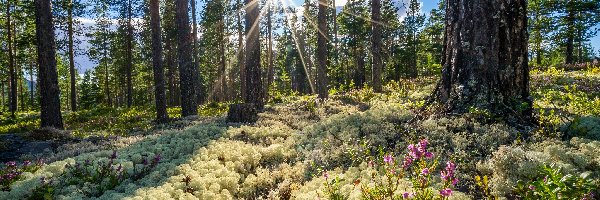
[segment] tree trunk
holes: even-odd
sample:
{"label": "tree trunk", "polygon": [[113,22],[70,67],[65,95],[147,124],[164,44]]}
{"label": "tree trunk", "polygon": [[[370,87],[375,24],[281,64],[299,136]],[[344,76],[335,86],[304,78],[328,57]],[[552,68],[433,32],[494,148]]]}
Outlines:
{"label": "tree trunk", "polygon": [[225,28],[225,22],[224,15],[220,15],[221,19],[218,27],[220,36],[219,40],[221,41],[219,47],[220,55],[219,76],[219,100],[222,101],[226,101],[226,90],[227,92],[226,85],[226,56],[225,47],[226,43]]}
{"label": "tree trunk", "polygon": [[441,81],[437,93],[437,98],[445,107],[445,113],[466,113],[471,108],[485,109],[492,113],[511,121],[518,119],[523,120],[530,119],[532,112],[531,106],[532,102],[529,90],[528,43],[526,0],[505,1],[501,0],[473,0],[469,1],[455,0],[448,0],[447,4],[444,57]]}
{"label": "tree trunk", "polygon": [[318,30],[317,47],[317,64],[318,62],[317,71],[317,82],[318,98],[328,98],[328,88],[327,65],[328,54],[327,39],[328,32],[327,21],[327,0],[319,0],[318,11]]}
{"label": "tree trunk", "polygon": [[175,0],[176,14],[176,20],[178,40],[178,48],[177,48],[179,68],[181,95],[182,117],[197,115],[196,92],[196,80],[192,79],[194,78],[193,74],[198,72],[196,68],[192,66],[192,57],[191,52],[192,48],[191,43],[191,38],[189,22],[188,4],[188,0]]}
{"label": "tree trunk", "polygon": [[268,98],[268,92],[273,83],[274,79],[274,74],[273,53],[273,49],[272,44],[273,46],[272,37],[272,3],[268,3],[267,23],[268,43],[268,49],[267,54],[268,52],[267,59],[268,66],[267,77],[267,82],[264,89],[265,93],[265,97]]}
{"label": "tree trunk", "polygon": [[[237,17],[238,37],[238,50],[237,54],[238,64],[240,76],[240,98],[245,99],[246,94],[246,90],[245,59],[245,54],[243,40],[244,40],[243,33],[243,26],[241,22],[241,10],[237,11],[239,12],[236,12]],[[241,9],[243,7],[240,0],[237,0],[237,4],[240,8]]]}
{"label": "tree trunk", "polygon": [[263,100],[261,68],[261,62],[260,37],[259,33],[260,29],[259,16],[259,9],[258,0],[245,0],[246,4],[246,37],[247,35],[246,44],[246,84],[246,90],[245,103],[250,103],[256,105],[259,111],[264,107]]}
{"label": "tree trunk", "polygon": [[157,122],[162,122],[168,119],[168,116],[166,106],[165,87],[164,74],[162,54],[162,43],[160,21],[159,0],[150,0],[150,15],[151,19],[150,24],[152,31],[152,43],[153,65],[155,92],[156,118]]}
{"label": "tree trunk", "polygon": [[575,27],[575,12],[573,7],[572,9],[573,1],[574,0],[570,0],[567,4],[567,20],[566,18],[567,24],[567,31],[566,52],[566,61],[565,59],[566,64],[572,64],[574,61],[573,55],[574,47]]}
{"label": "tree trunk", "polygon": [[372,54],[373,58],[372,69],[372,80],[373,88],[375,92],[382,92],[382,75],[381,40],[381,0],[372,0],[372,43]]}
{"label": "tree trunk", "polygon": [[73,27],[73,1],[69,0],[68,9],[68,38],[69,60],[70,82],[70,89],[71,107],[71,111],[75,112],[76,110],[77,112],[77,100],[76,81],[76,77],[74,57],[73,32],[74,32]]}
{"label": "tree trunk", "polygon": [[332,0],[333,8],[333,17],[332,22],[333,20],[334,35],[333,33],[334,38],[333,39],[334,47],[333,51],[334,51],[335,66],[338,67],[339,61],[338,41],[338,32],[337,13],[337,9],[336,5],[335,0]]}
{"label": "tree trunk", "polygon": [[261,72],[261,64],[260,37],[259,33],[260,29],[259,22],[259,6],[258,0],[245,0],[245,7],[246,11],[245,22],[246,42],[245,77],[246,81],[245,86],[245,90],[244,103],[230,105],[228,114],[227,121],[232,122],[255,122],[258,118],[257,113],[264,108],[263,97],[263,88]]}
{"label": "tree trunk", "polygon": [[60,105],[58,79],[56,59],[55,55],[56,53],[54,33],[54,26],[52,18],[51,4],[51,0],[35,0],[35,12],[36,18],[35,22],[36,26],[36,36],[38,43],[38,56],[39,72],[38,74],[41,99],[40,103],[41,107],[41,127],[52,127],[60,129],[63,129],[62,116],[60,110]]}
{"label": "tree trunk", "polygon": [[15,65],[13,51],[12,41],[11,20],[11,1],[7,0],[6,19],[6,24],[8,53],[9,77],[9,89],[10,87],[9,96],[9,110],[14,118],[17,109],[17,86]]}
{"label": "tree trunk", "polygon": [[[198,39],[197,35],[198,31],[197,25],[196,2],[196,0],[190,0],[191,5],[192,19],[192,31],[193,53],[193,67],[197,69],[196,70],[200,72],[199,66],[200,60],[199,61],[198,44]],[[195,81],[196,79],[196,98],[197,104],[201,104],[203,103],[205,98],[204,95],[204,83],[203,79],[198,72],[192,75]]]}
{"label": "tree trunk", "polygon": [[127,11],[128,12],[127,17],[128,17],[127,22],[127,29],[126,62],[126,72],[127,100],[127,107],[131,107],[133,102],[133,85],[132,81],[133,61],[133,39],[134,41],[132,22],[132,5],[131,1],[133,0],[128,0]]}

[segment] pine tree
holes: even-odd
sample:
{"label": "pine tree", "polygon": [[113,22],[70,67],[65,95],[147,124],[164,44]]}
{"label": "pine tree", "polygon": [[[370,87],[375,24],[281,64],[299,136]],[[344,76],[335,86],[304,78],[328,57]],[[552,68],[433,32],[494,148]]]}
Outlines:
{"label": "pine tree", "polygon": [[55,53],[56,55],[53,20],[50,0],[35,0],[36,32],[36,36],[38,43],[39,82],[41,97],[41,127],[55,127],[53,128],[63,129],[62,116],[60,110],[60,106],[58,85]]}
{"label": "pine tree", "polygon": [[13,40],[12,33],[13,33],[11,23],[11,0],[7,0],[6,7],[6,21],[7,43],[8,48],[9,82],[9,86],[10,90],[9,95],[9,110],[14,118],[17,110],[17,76],[15,66],[13,44],[12,45]]}
{"label": "pine tree", "polygon": [[175,9],[178,41],[177,45],[179,46],[177,48],[180,78],[182,117],[197,115],[196,93],[195,86],[196,82],[193,78],[193,73],[198,73],[192,64],[191,32],[189,24],[189,14],[188,12],[189,0],[175,0]]}
{"label": "pine tree", "polygon": [[168,116],[166,107],[165,84],[164,77],[162,43],[160,21],[159,0],[150,0],[151,30],[152,28],[152,44],[153,64],[155,95],[156,120],[160,122],[168,119]]}
{"label": "pine tree", "polygon": [[327,0],[319,0],[318,9],[318,30],[317,53],[317,57],[316,55],[318,65],[317,68],[317,83],[318,97],[323,99],[328,98],[329,91],[328,88],[328,84],[329,84],[327,71],[328,57],[328,46],[327,44],[329,40],[327,37],[328,36],[327,15],[327,8],[328,3]]}
{"label": "pine tree", "polygon": [[383,66],[381,55],[382,42],[381,35],[381,24],[383,23],[381,20],[381,0],[371,0],[371,17],[372,23],[371,21],[372,29],[372,60],[373,58],[372,65],[372,80],[373,88],[375,92],[382,92],[382,70]]}

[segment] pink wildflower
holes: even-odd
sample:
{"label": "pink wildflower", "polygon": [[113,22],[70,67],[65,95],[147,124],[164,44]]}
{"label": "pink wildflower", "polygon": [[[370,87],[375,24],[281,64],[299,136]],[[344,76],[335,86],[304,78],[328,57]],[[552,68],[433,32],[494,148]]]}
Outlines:
{"label": "pink wildflower", "polygon": [[421,174],[425,176],[429,175],[430,172],[428,168],[424,168],[423,170],[422,168]]}
{"label": "pink wildflower", "polygon": [[430,152],[426,152],[425,155],[426,158],[428,159],[432,159],[434,156],[434,154]]}
{"label": "pink wildflower", "polygon": [[440,192],[440,195],[444,197],[448,197],[452,195],[452,190],[449,188],[444,188],[446,189],[442,189]]}
{"label": "pink wildflower", "polygon": [[384,162],[390,164],[393,162],[393,157],[391,155],[387,155],[385,156],[384,157]]}

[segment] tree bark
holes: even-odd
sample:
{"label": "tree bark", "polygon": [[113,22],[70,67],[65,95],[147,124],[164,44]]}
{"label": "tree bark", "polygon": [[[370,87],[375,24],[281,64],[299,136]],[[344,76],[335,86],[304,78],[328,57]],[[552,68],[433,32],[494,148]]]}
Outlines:
{"label": "tree bark", "polygon": [[133,103],[133,85],[132,81],[133,61],[133,39],[134,41],[132,22],[132,0],[128,0],[127,11],[127,29],[126,62],[126,76],[127,98],[127,107],[131,107]]}
{"label": "tree bark", "polygon": [[58,80],[57,67],[55,55],[56,53],[54,33],[54,27],[51,8],[51,0],[35,0],[35,12],[36,36],[38,43],[37,49],[38,55],[39,72],[38,74],[41,98],[40,104],[41,106],[41,127],[53,127],[59,129],[63,129],[62,116],[60,110],[60,105]]}
{"label": "tree bark", "polygon": [[382,62],[381,53],[382,55],[381,48],[381,0],[372,0],[372,54],[373,58],[372,69],[372,80],[373,88],[375,92],[382,92]]}
{"label": "tree bark", "polygon": [[178,48],[177,48],[179,68],[181,95],[182,117],[197,115],[196,90],[196,80],[193,79],[193,74],[198,72],[196,68],[192,66],[192,57],[191,53],[192,49],[191,42],[190,26],[189,25],[188,0],[175,0],[176,14],[176,20],[178,39]]}
{"label": "tree bark", "polygon": [[527,24],[527,0],[514,0],[510,1],[498,0],[473,0],[469,1],[455,0],[447,0],[444,58],[443,63],[442,76],[437,93],[437,98],[445,107],[445,113],[466,113],[472,108],[485,109],[496,115],[505,117],[505,119],[530,119],[532,112],[532,101],[529,90],[528,41]]}
{"label": "tree bark", "polygon": [[6,7],[7,5],[6,12],[6,24],[7,38],[8,54],[9,60],[8,58],[9,72],[9,89],[10,87],[9,96],[9,110],[14,118],[17,108],[17,86],[15,64],[13,52],[12,40],[11,21],[11,1],[7,0]]}
{"label": "tree bark", "polygon": [[153,65],[155,92],[156,119],[159,122],[167,121],[168,117],[166,106],[165,87],[164,74],[162,48],[162,43],[160,21],[159,0],[150,0],[150,15],[151,19],[150,23],[152,34],[152,43]]}
{"label": "tree bark", "polygon": [[566,61],[565,59],[566,64],[571,64],[574,62],[573,53],[574,49],[575,25],[575,12],[573,6],[573,0],[569,0],[566,6],[567,6],[567,19],[566,17],[567,25],[567,31],[566,52]]}
{"label": "tree bark", "polygon": [[236,12],[237,17],[238,37],[238,51],[237,53],[238,65],[240,72],[240,98],[245,99],[246,94],[246,90],[245,59],[245,55],[243,39],[244,40],[243,30],[243,26],[241,22],[241,12],[242,4],[240,0],[237,0],[237,6],[238,4],[240,8],[241,9]]}
{"label": "tree bark", "polygon": [[333,8],[333,20],[332,18],[333,23],[334,35],[333,33],[334,38],[333,39],[334,47],[333,52],[334,50],[334,57],[335,64],[333,65],[340,67],[338,66],[339,62],[339,58],[338,43],[338,32],[337,13],[337,7],[335,1],[336,0],[332,0]]}
{"label": "tree bark", "polygon": [[[226,56],[225,47],[226,43],[225,28],[225,22],[224,13],[223,11],[223,15],[219,16],[221,17],[218,28],[220,36],[219,40],[221,41],[219,47],[220,56],[219,75],[219,100],[222,101],[226,101],[226,93],[227,89],[226,76]],[[222,1],[221,5],[224,12],[224,6]]]}
{"label": "tree bark", "polygon": [[[191,5],[192,19],[192,31],[193,53],[193,67],[198,71],[202,71],[199,69],[199,65],[200,61],[199,59],[198,44],[198,38],[197,34],[198,32],[196,8],[196,0],[190,0]],[[201,104],[203,103],[205,98],[204,95],[204,83],[203,79],[198,72],[192,75],[195,81],[196,79],[196,92],[197,104]]]}
{"label": "tree bark", "polygon": [[75,112],[76,110],[77,112],[77,100],[76,79],[76,75],[74,58],[73,31],[74,33],[73,26],[73,1],[69,0],[68,9],[67,8],[68,14],[68,38],[69,60],[70,82],[70,89],[71,107],[71,111]]}
{"label": "tree bark", "polygon": [[317,82],[318,98],[328,98],[328,88],[327,65],[328,54],[327,39],[328,32],[327,21],[327,7],[328,3],[327,0],[319,0],[318,11],[318,26],[317,51],[317,64],[318,62],[317,71]]}
{"label": "tree bark", "polygon": [[274,79],[274,70],[273,55],[272,26],[272,3],[268,3],[267,24],[268,43],[267,60],[268,65],[267,78],[267,82],[264,89],[265,93],[265,97],[269,98],[268,97],[268,92],[273,83]]}
{"label": "tree bark", "polygon": [[261,62],[260,37],[259,33],[260,29],[259,10],[258,0],[245,0],[246,6],[246,37],[247,35],[246,44],[246,59],[245,64],[246,76],[246,94],[244,102],[252,104],[258,108],[261,111],[264,105],[262,94],[263,96],[262,88],[263,88],[261,72]]}

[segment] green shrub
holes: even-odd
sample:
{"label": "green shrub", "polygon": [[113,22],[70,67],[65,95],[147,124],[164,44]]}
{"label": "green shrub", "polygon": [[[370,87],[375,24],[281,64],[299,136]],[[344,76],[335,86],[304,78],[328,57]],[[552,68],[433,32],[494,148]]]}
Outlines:
{"label": "green shrub", "polygon": [[550,200],[567,199],[596,199],[596,198],[600,191],[598,180],[592,180],[590,172],[584,172],[579,175],[567,174],[563,174],[560,169],[554,166],[543,166],[541,171],[544,178],[529,182],[519,181],[515,190],[516,196],[522,199],[528,200],[529,199],[546,199]]}

